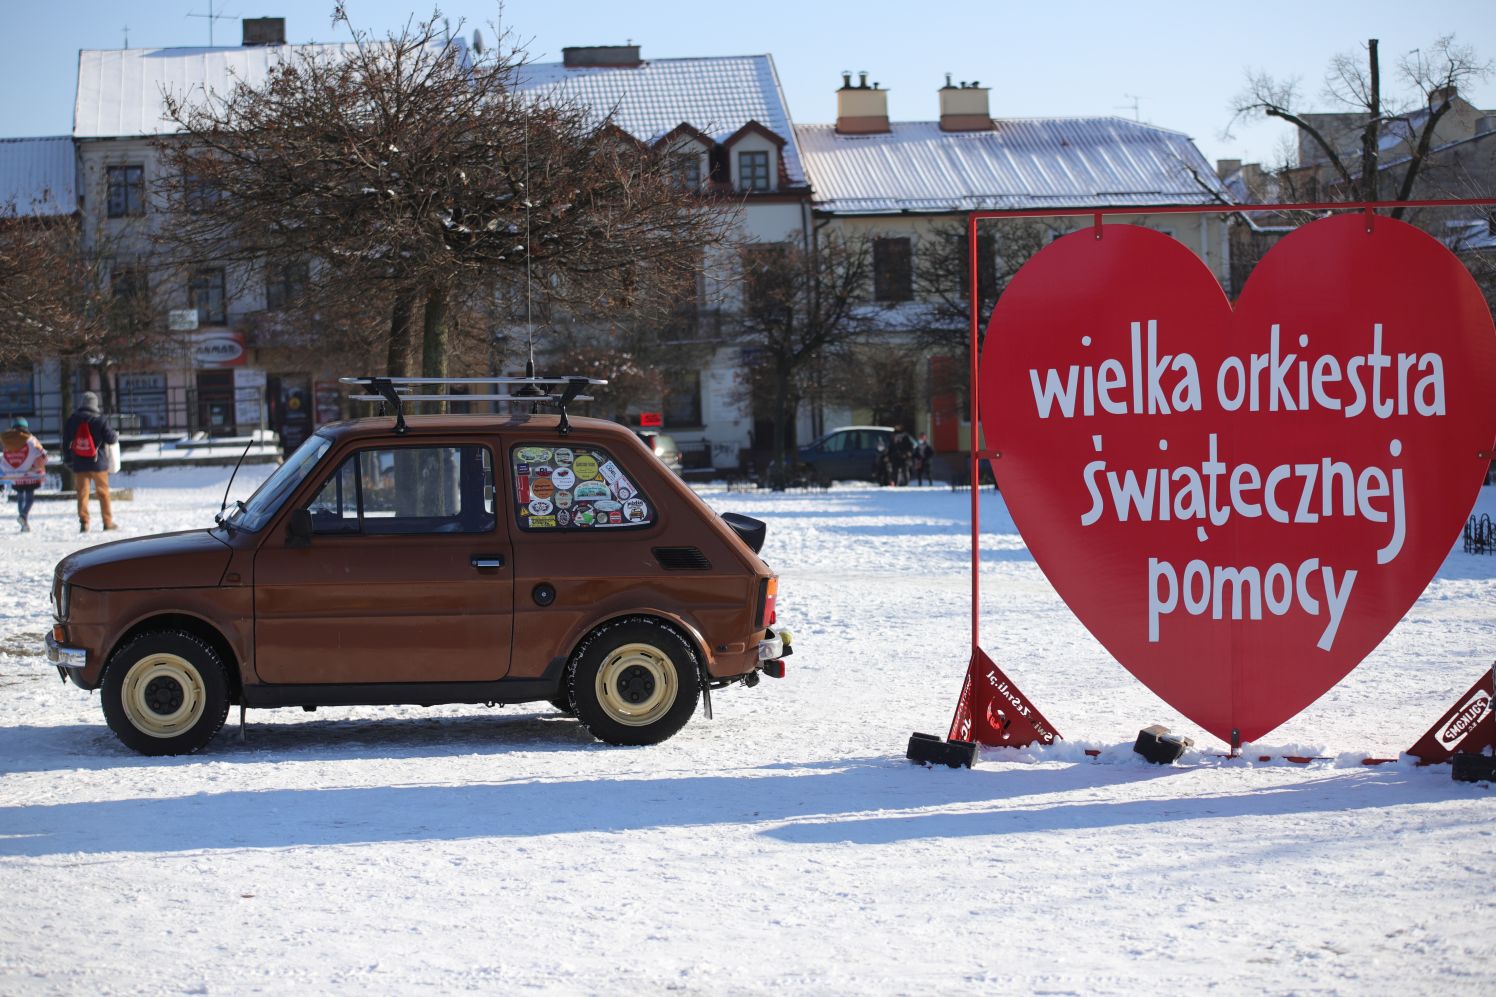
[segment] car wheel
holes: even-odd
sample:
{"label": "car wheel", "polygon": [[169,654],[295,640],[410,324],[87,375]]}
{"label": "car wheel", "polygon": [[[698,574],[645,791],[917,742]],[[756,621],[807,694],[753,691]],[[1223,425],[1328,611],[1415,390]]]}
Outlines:
{"label": "car wheel", "polygon": [[228,684],[224,663],[217,652],[197,636],[181,631],[154,631],[137,636],[114,653],[105,668],[102,685],[102,706],[108,725],[126,746],[149,756],[190,754],[204,747],[222,727],[228,712]]}
{"label": "car wheel", "polygon": [[559,712],[567,716],[575,716],[576,712],[571,703],[569,689],[565,685],[553,696],[548,699],[549,703]]}
{"label": "car wheel", "polygon": [[694,647],[675,630],[657,619],[634,617],[610,623],[593,632],[573,656],[570,677],[571,700],[578,718],[595,738],[614,745],[644,745],[660,743],[679,731],[693,714],[700,694],[699,663]]}

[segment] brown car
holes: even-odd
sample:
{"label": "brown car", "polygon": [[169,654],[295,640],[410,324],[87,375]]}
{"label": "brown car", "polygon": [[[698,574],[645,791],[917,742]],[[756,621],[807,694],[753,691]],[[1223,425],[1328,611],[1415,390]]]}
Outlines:
{"label": "brown car", "polygon": [[656,744],[681,729],[710,690],[783,674],[790,638],[772,628],[777,579],[759,556],[765,525],[743,516],[717,515],[620,424],[562,415],[379,417],[324,426],[214,528],[119,541],[78,551],[57,564],[52,590],[55,624],[47,639],[49,659],[80,689],[101,689],[106,721],[125,744],[148,755],[191,753],[211,741],[233,704],[254,708],[343,705],[549,702],[577,717],[595,737],[613,744]]}

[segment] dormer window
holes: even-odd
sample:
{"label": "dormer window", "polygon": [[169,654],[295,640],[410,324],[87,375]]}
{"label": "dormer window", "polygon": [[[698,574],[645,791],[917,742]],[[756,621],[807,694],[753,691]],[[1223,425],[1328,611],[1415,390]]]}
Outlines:
{"label": "dormer window", "polygon": [[739,188],[743,191],[767,191],[771,190],[769,152],[765,150],[746,150],[738,153],[738,170]]}
{"label": "dormer window", "polygon": [[672,157],[672,175],[677,186],[685,190],[698,190],[702,183],[702,155],[695,151],[675,153]]}

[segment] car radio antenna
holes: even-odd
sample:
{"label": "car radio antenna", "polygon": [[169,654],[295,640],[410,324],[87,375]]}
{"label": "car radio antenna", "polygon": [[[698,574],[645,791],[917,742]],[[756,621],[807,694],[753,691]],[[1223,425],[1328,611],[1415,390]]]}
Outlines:
{"label": "car radio antenna", "polygon": [[235,465],[225,490],[219,513],[215,520],[221,519],[223,512],[227,505],[228,498],[235,478],[247,455],[249,450],[255,442],[255,437],[252,430],[244,449]]}

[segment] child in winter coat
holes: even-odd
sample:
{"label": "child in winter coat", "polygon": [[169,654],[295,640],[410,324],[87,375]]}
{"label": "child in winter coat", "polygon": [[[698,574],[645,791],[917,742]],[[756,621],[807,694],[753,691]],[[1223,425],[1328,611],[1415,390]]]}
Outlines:
{"label": "child in winter coat", "polygon": [[0,478],[17,492],[18,515],[21,532],[29,532],[29,514],[33,504],[36,490],[42,484],[45,474],[46,452],[34,435],[30,434],[28,419],[18,417],[13,420],[9,429],[0,434]]}

